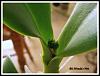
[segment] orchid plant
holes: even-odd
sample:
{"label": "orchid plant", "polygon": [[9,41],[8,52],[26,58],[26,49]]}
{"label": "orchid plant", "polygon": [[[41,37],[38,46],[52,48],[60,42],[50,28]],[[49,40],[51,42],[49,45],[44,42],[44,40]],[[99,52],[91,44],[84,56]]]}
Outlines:
{"label": "orchid plant", "polygon": [[[64,26],[60,34],[57,39],[57,40],[54,39],[53,28],[52,30],[51,13],[51,4],[47,3],[4,3],[3,6],[3,23],[8,27],[18,33],[25,36],[35,37],[40,39],[41,44],[43,48],[42,52],[42,56],[44,67],[44,72],[47,73],[58,73],[59,71],[59,66],[63,58],[66,57],[72,56],[78,54],[96,49],[97,47],[97,3],[76,3],[76,5],[73,11],[68,20]],[[8,57],[4,63],[3,70],[5,72],[17,72],[17,70],[13,66],[9,65],[12,64]],[[12,69],[7,69],[10,67]],[[8,70],[10,71],[7,71]]]}

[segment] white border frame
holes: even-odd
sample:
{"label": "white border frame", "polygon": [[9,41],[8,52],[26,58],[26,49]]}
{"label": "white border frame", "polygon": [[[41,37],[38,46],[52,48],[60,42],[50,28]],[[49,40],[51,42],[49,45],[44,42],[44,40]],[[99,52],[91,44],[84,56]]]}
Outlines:
{"label": "white border frame", "polygon": [[[99,1],[1,1],[1,74],[4,75],[98,75],[99,73]],[[97,73],[3,73],[3,58],[2,60],[3,56],[2,57],[3,54],[3,50],[2,52],[3,48],[2,50],[3,36],[3,3],[97,3]]]}

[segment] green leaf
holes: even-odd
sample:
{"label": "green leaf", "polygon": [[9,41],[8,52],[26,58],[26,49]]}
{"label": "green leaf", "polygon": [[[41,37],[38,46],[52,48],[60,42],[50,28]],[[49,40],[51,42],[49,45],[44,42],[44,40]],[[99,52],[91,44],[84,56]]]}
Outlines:
{"label": "green leaf", "polygon": [[60,56],[69,56],[81,53],[87,51],[91,50],[96,48],[96,38],[97,40],[96,36],[97,32],[96,34],[97,19],[96,21],[97,18],[96,13],[97,15],[96,10],[97,9],[93,9],[96,7],[96,3],[79,3],[74,10],[73,14],[72,15],[69,19],[69,20],[65,26],[58,40],[59,46],[59,48],[57,50],[57,55]]}
{"label": "green leaf", "polygon": [[47,73],[58,73],[59,71],[59,66],[62,59],[62,57],[55,57],[47,64],[49,65],[45,66],[45,68],[44,72]]}
{"label": "green leaf", "polygon": [[3,73],[18,73],[14,65],[8,56],[4,61],[3,64]]}
{"label": "green leaf", "polygon": [[34,37],[39,37],[45,41],[47,43],[48,41],[53,39],[53,33],[51,25],[51,13],[50,4],[46,3],[4,3],[3,6],[3,20],[5,25],[6,25],[13,30],[22,34]]}

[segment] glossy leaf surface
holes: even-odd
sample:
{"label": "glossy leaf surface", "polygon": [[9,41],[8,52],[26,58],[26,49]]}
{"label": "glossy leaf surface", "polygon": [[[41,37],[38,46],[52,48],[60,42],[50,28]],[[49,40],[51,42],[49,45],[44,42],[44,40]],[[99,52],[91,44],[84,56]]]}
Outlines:
{"label": "glossy leaf surface", "polygon": [[89,3],[85,3],[81,4],[78,4],[75,9],[71,17],[68,22],[65,26],[62,33],[61,34],[58,40],[60,46],[57,50],[57,55],[60,56],[69,56],[81,53],[87,51],[91,50],[96,49],[97,45],[97,13],[96,4],[91,3],[87,4]]}
{"label": "glossy leaf surface", "polygon": [[50,4],[46,3],[41,3],[43,4],[39,3],[4,3],[3,6],[3,18],[4,16],[3,20],[5,25],[7,25],[7,26],[15,31],[20,33],[26,35],[34,37],[39,37],[47,43],[48,41],[53,39],[53,33],[51,25],[51,13]]}

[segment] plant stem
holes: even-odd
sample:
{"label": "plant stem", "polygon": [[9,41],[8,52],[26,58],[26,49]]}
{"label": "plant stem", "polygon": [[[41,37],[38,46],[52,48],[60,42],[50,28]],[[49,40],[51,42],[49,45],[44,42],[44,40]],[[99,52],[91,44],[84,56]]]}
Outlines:
{"label": "plant stem", "polygon": [[55,67],[50,66],[52,67],[45,66],[44,69],[44,73],[59,73],[59,67],[53,68]]}
{"label": "plant stem", "polygon": [[44,65],[44,72],[47,73],[59,73],[59,66],[62,59],[62,58],[55,57],[47,64],[49,65]]}
{"label": "plant stem", "polygon": [[[42,56],[44,67],[44,73],[59,73],[59,66],[62,59],[61,57],[57,57],[55,54],[57,47],[56,49],[55,43],[52,43],[54,48],[50,47],[51,46],[51,42],[49,47],[48,45],[47,47],[47,44],[42,40],[41,39],[42,48],[43,46]],[[57,43],[56,44],[57,46]]]}

